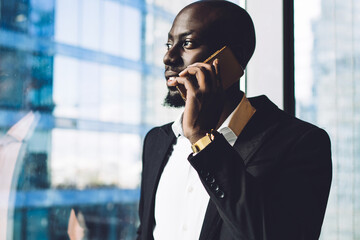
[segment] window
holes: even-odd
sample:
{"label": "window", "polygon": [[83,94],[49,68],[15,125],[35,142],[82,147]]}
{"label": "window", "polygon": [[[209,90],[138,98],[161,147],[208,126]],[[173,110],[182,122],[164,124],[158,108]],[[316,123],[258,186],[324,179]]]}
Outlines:
{"label": "window", "polygon": [[360,2],[351,0],[339,1],[320,0],[314,1],[303,1],[295,0],[295,75],[296,107],[297,115],[301,118],[314,123],[323,128],[329,133],[332,143],[333,173],[333,179],[328,206],[322,230],[322,238],[327,240],[336,239],[360,239],[360,162],[360,40]]}
{"label": "window", "polygon": [[138,210],[142,141],[147,131],[154,126],[174,120],[180,111],[163,108],[162,102],[167,92],[163,75],[162,57],[166,50],[165,44],[168,30],[175,15],[189,0],[166,1],[124,0],[1,0],[0,5],[0,147],[0,239],[73,239],[75,233],[88,239],[135,239],[138,222]]}

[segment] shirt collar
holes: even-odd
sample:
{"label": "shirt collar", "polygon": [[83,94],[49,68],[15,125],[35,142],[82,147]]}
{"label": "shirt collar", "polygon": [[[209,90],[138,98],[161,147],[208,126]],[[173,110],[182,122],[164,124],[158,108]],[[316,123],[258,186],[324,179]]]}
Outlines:
{"label": "shirt collar", "polygon": [[[244,94],[239,104],[227,118],[219,128],[217,131],[223,134],[225,138],[229,141],[235,141],[242,131],[248,122],[256,111],[256,110],[251,104]],[[177,119],[176,119],[172,125],[172,129],[176,137],[183,136],[182,121],[183,113],[181,113]]]}
{"label": "shirt collar", "polygon": [[182,112],[174,122],[172,125],[172,129],[174,133],[174,134],[176,137],[183,136],[182,121],[183,114]]}
{"label": "shirt collar", "polygon": [[233,146],[234,145],[237,138],[240,134],[248,122],[256,111],[256,110],[250,103],[246,97],[244,93],[242,99],[238,105],[222,124],[217,131],[221,133],[229,143],[229,144]]}
{"label": "shirt collar", "polygon": [[228,116],[229,121],[227,126],[234,132],[236,136],[239,136],[240,134],[256,111],[256,110],[251,104],[244,94],[242,100],[229,117]]}

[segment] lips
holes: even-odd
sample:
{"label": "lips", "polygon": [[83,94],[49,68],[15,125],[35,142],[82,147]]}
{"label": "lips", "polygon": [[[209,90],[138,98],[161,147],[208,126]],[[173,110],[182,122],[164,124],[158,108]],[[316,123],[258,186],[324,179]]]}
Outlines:
{"label": "lips", "polygon": [[170,71],[166,71],[165,73],[165,77],[167,81],[170,77],[178,77],[179,76],[177,72]]}
{"label": "lips", "polygon": [[[165,71],[165,75],[166,81],[168,81],[170,77],[177,77],[179,76],[177,72],[173,71]],[[170,91],[175,92],[177,92],[177,90],[175,86],[168,86],[167,84],[167,87]]]}

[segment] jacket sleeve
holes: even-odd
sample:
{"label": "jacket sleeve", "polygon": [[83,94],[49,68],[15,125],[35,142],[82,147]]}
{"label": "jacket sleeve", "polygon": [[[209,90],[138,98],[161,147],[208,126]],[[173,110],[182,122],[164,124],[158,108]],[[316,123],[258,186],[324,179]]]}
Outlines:
{"label": "jacket sleeve", "polygon": [[235,149],[231,147],[222,135],[219,136],[203,150],[194,156],[190,154],[189,161],[197,171],[202,182],[210,197],[211,201],[215,204],[222,219],[224,226],[234,239],[241,239],[245,240],[260,239],[274,240],[283,239],[304,239],[309,240],[318,238],[320,232],[328,197],[331,180],[331,158],[330,141],[326,132],[318,128],[312,128],[293,139],[290,143],[278,141],[274,144],[273,140],[263,144],[247,165]]}

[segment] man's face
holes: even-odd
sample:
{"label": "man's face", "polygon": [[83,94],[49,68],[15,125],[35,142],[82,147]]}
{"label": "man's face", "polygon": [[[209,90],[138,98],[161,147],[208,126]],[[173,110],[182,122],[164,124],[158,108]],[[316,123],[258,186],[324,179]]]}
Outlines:
{"label": "man's face", "polygon": [[[214,52],[220,45],[213,42],[216,37],[211,28],[212,23],[215,16],[214,14],[209,17],[209,14],[199,10],[198,6],[193,6],[182,11],[176,18],[168,35],[168,39],[167,44],[168,50],[165,55],[163,61],[165,65],[165,77],[167,81],[172,76],[176,76],[189,65],[198,62],[202,62]],[[173,107],[181,107],[185,104],[179,93],[175,87],[168,87],[169,91],[165,99],[164,104],[165,105]]]}

